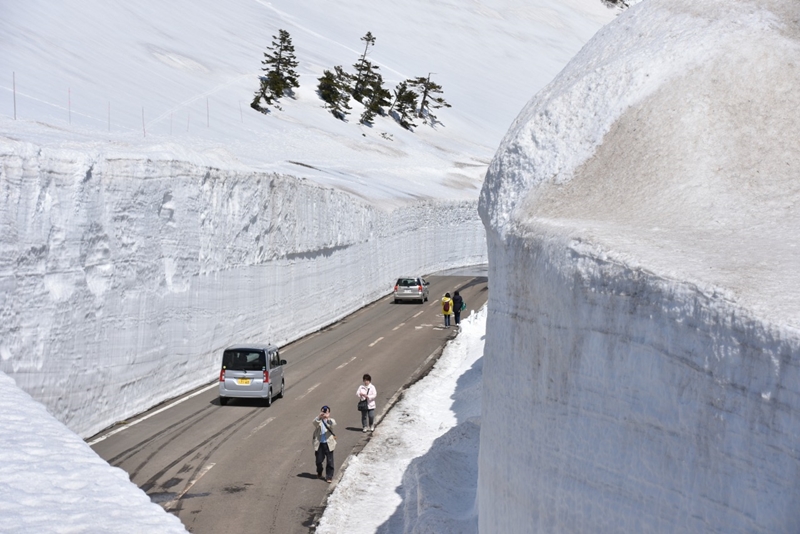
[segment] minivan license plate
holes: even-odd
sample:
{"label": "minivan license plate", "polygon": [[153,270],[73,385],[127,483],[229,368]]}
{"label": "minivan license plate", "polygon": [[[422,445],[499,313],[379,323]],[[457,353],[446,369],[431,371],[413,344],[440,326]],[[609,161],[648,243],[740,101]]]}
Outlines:
{"label": "minivan license plate", "polygon": [[250,385],[251,381],[251,379],[247,378],[238,378],[237,380],[237,384],[242,385]]}

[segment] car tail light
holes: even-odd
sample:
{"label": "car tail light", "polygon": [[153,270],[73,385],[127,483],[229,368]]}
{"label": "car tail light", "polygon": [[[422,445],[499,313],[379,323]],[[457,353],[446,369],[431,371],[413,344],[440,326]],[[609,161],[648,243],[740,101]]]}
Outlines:
{"label": "car tail light", "polygon": [[423,292],[423,288],[422,285],[420,285],[418,286],[418,290],[421,294]]}
{"label": "car tail light", "polygon": [[269,381],[269,372],[268,370],[264,370],[263,373],[263,381],[264,383],[268,383]]}
{"label": "car tail light", "polygon": [[394,292],[397,292],[398,291],[398,287],[400,286],[396,285],[394,287]]}
{"label": "car tail light", "polygon": [[225,368],[222,368],[220,372],[219,380],[220,382],[224,382],[225,380]]}

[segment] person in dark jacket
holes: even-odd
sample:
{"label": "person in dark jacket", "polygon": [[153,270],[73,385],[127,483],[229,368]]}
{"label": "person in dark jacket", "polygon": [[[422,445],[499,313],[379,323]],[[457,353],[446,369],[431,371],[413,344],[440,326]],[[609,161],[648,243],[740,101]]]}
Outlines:
{"label": "person in dark jacket", "polygon": [[464,304],[463,298],[460,296],[459,291],[455,291],[453,298],[453,308],[455,324],[457,327],[460,323],[460,319],[462,308]]}

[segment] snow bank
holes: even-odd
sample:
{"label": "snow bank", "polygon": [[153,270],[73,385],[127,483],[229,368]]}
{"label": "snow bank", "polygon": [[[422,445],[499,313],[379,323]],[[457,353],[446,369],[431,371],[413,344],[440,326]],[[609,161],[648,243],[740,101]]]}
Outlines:
{"label": "snow bank", "polygon": [[800,4],[792,1],[649,0],[633,7],[599,32],[557,78],[529,103],[505,138],[488,172],[479,207],[487,229],[492,286],[489,300],[479,472],[479,520],[481,532],[541,531],[546,532],[797,532],[800,528],[800,330],[799,254],[795,243],[800,227],[800,146],[799,92]]}
{"label": "snow bank", "polygon": [[146,494],[129,481],[127,473],[109,465],[92,451],[86,443],[47,413],[44,407],[18,388],[11,378],[0,372],[0,448],[3,452],[3,461],[0,465],[0,515],[3,519],[2,532],[27,533],[51,532],[56,533],[83,533],[87,532],[120,533],[140,532],[177,533],[186,532],[179,519],[151,502]]}
{"label": "snow bank", "polygon": [[379,424],[370,441],[359,455],[351,457],[347,469],[331,495],[316,532],[321,533],[410,533],[465,534],[477,531],[477,511],[475,506],[481,407],[481,371],[486,322],[486,307],[463,320],[458,336],[448,344],[430,374],[406,391],[400,401]]}
{"label": "snow bank", "polygon": [[172,396],[212,380],[218,370],[220,350],[234,342],[270,342],[282,344],[317,329],[388,293],[398,273],[430,272],[455,266],[486,262],[485,237],[474,202],[421,201],[387,212],[348,194],[291,177],[203,165],[202,160],[177,160],[168,153],[74,152],[12,142],[0,145],[0,259],[0,369],[14,376],[17,383],[78,434],[86,436]]}

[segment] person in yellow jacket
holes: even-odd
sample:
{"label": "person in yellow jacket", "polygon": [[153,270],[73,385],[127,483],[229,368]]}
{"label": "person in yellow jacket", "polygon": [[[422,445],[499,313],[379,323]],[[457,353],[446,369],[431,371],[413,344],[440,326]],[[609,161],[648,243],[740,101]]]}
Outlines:
{"label": "person in yellow jacket", "polygon": [[449,329],[450,325],[450,318],[453,313],[453,302],[451,296],[449,292],[447,292],[441,301],[442,305],[442,311],[444,318],[444,327]]}

